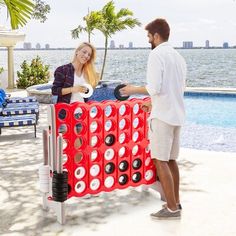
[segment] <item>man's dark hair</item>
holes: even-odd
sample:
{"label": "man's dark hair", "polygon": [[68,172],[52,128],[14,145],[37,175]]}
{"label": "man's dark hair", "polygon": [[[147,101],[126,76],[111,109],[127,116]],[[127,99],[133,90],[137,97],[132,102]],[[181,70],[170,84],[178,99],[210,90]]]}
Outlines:
{"label": "man's dark hair", "polygon": [[146,30],[153,35],[156,33],[158,33],[164,41],[168,41],[170,32],[170,28],[169,25],[166,20],[161,18],[158,18],[146,25],[145,30]]}

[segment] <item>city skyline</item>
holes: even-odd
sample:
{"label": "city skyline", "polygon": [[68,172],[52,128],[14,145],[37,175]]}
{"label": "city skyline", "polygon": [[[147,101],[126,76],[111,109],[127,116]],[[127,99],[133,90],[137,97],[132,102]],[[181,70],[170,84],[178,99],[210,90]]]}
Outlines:
{"label": "city skyline", "polygon": [[[142,25],[141,27],[137,27],[119,32],[112,36],[109,40],[115,40],[117,45],[125,45],[129,42],[133,42],[133,47],[149,47],[147,33],[144,28],[147,23],[158,17],[166,18],[169,23],[171,28],[171,32],[169,41],[173,46],[178,47],[182,46],[183,41],[193,41],[195,46],[204,46],[206,38],[210,41],[211,45],[222,46],[224,42],[228,42],[229,46],[236,46],[236,2],[233,0],[190,0],[168,0],[164,1],[156,0],[148,0],[148,2],[143,0],[128,0],[124,1],[118,0],[114,0],[117,11],[122,8],[127,8],[134,12],[134,18],[138,18]],[[30,42],[34,45],[39,42],[42,45],[49,44],[52,48],[75,47],[82,41],[87,41],[87,37],[86,33],[82,34],[80,39],[72,39],[70,31],[79,25],[84,25],[83,17],[87,14],[89,6],[90,11],[95,10],[100,10],[109,0],[101,0],[97,1],[91,0],[70,0],[70,4],[65,0],[61,0],[59,5],[56,1],[50,0],[45,0],[51,7],[51,11],[48,16],[48,20],[43,23],[32,20],[24,27],[19,30],[26,34],[25,42]],[[91,42],[97,47],[104,47],[104,36],[96,30],[94,35],[92,35]],[[0,25],[6,25],[7,20],[3,20],[4,17],[1,17]],[[23,42],[16,45],[17,49],[23,47]]]}
{"label": "city skyline", "polygon": [[[211,45],[211,43],[209,40],[205,40],[204,45],[196,46],[195,46],[193,41],[184,41],[182,42],[182,46],[176,48],[190,49],[199,48],[211,49],[212,48],[236,48],[236,45],[229,45],[229,43],[227,42],[222,42],[224,43],[220,46]],[[49,46],[51,45],[47,43],[43,46],[38,42],[37,42],[34,47],[31,42],[24,42],[22,48],[15,48],[18,49],[23,49],[27,50],[34,49],[38,50],[53,49],[68,49],[65,47],[58,48],[52,47]],[[110,40],[108,47],[108,49],[127,49],[146,48],[150,48],[150,45],[146,47],[135,47],[131,41],[124,44],[116,44],[115,40]],[[96,47],[100,49],[103,48],[105,47]],[[73,47],[68,47],[71,48]]]}

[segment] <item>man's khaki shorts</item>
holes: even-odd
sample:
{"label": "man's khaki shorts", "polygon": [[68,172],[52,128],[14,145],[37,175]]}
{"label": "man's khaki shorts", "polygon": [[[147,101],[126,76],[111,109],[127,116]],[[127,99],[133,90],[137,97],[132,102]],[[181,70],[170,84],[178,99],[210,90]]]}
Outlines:
{"label": "man's khaki shorts", "polygon": [[157,159],[163,161],[175,160],[178,158],[180,145],[180,134],[181,126],[174,126],[166,123],[158,119],[154,118],[149,121],[149,134],[150,144],[151,156],[153,159]]}

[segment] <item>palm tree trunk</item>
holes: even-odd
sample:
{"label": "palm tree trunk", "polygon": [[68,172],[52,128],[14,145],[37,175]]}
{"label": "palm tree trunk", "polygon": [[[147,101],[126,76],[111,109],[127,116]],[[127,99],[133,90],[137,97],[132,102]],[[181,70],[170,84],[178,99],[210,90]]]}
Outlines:
{"label": "palm tree trunk", "polygon": [[107,35],[105,38],[105,49],[103,61],[102,69],[101,73],[100,80],[102,80],[105,66],[106,59],[107,53],[108,39]]}

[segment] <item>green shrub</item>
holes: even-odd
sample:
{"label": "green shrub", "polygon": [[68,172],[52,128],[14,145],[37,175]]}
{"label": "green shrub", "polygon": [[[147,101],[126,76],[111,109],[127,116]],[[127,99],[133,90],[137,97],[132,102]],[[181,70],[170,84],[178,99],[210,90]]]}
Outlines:
{"label": "green shrub", "polygon": [[49,69],[49,65],[43,65],[43,64],[39,56],[38,56],[34,59],[32,59],[31,64],[28,64],[25,59],[20,67],[21,67],[22,71],[17,71],[17,73],[18,79],[16,83],[18,88],[24,89],[30,86],[40,84],[47,83],[49,80],[50,74]]}

